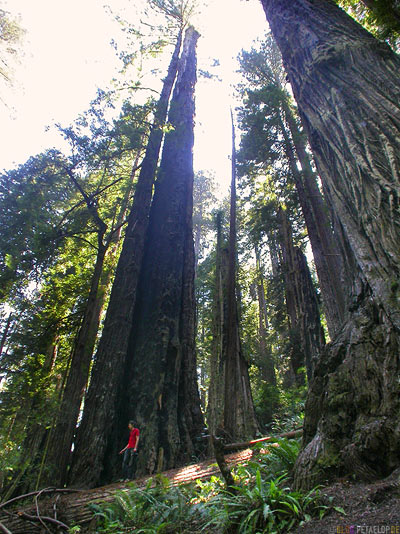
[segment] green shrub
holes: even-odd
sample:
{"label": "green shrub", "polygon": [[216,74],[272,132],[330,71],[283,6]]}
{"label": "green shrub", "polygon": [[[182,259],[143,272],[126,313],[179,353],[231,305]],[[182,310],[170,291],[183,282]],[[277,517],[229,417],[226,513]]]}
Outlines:
{"label": "green shrub", "polygon": [[258,470],[254,482],[246,485],[236,486],[230,491],[222,491],[209,502],[209,511],[210,519],[203,527],[203,531],[213,527],[215,532],[229,532],[233,530],[239,534],[251,534],[260,533],[278,534],[286,532],[295,525],[316,515],[322,517],[326,512],[328,507],[320,503],[319,489],[315,489],[305,494],[291,490],[285,485],[287,478],[283,475],[273,480],[263,481],[260,470]]}

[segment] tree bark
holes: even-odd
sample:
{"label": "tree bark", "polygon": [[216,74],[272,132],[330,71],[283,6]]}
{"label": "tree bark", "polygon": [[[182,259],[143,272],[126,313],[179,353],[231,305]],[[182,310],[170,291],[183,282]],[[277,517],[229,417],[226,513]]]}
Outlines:
{"label": "tree bark", "polygon": [[321,178],[326,181],[334,211],[343,232],[342,247],[355,259],[351,275],[350,316],[317,365],[307,402],[303,451],[297,463],[296,480],[298,485],[308,486],[330,473],[349,469],[364,477],[386,474],[400,463],[400,428],[395,422],[400,408],[400,389],[398,356],[400,327],[399,282],[400,261],[399,212],[400,180],[400,93],[399,82],[400,60],[387,45],[378,41],[329,0],[261,0],[274,35],[278,43]]}
{"label": "tree bark", "polygon": [[260,253],[256,245],[255,249],[257,277],[257,291],[259,323],[258,331],[259,339],[260,362],[262,373],[262,378],[268,383],[275,386],[276,384],[276,379],[275,368],[271,348],[267,344],[266,340],[268,328],[268,320],[265,295],[264,280],[263,271],[262,273],[261,264]]}
{"label": "tree bark", "polygon": [[[99,226],[97,254],[89,293],[81,326],[76,337],[67,372],[66,382],[62,394],[62,400],[55,418],[55,423],[49,434],[44,461],[47,464],[43,478],[50,484],[62,487],[66,483],[68,470],[71,460],[71,449],[82,403],[88,382],[90,366],[97,337],[102,313],[112,276],[112,271],[121,236],[123,223],[128,209],[129,199],[134,186],[135,173],[139,163],[140,150],[137,151],[130,178],[130,183],[126,190],[120,206],[118,215],[107,235],[107,228],[105,224]],[[104,264],[107,257],[110,266],[105,269]]]}
{"label": "tree bark", "polygon": [[325,343],[323,331],[320,321],[320,315],[317,297],[305,256],[299,248],[294,246],[291,227],[286,213],[281,207],[277,215],[281,223],[280,230],[287,306],[289,321],[289,327],[291,342],[291,361],[295,379],[298,384],[303,383],[302,377],[299,373],[299,369],[304,365],[306,366],[308,381],[312,378],[314,368],[320,356],[321,350]]}
{"label": "tree bark", "polygon": [[236,273],[236,168],[235,133],[232,115],[232,169],[230,215],[229,250],[227,289],[226,341],[224,398],[224,430],[231,439],[243,439],[253,437],[257,431],[258,425],[255,416],[248,372],[248,366],[242,354],[239,331]]}
{"label": "tree bark", "polygon": [[180,465],[189,459],[196,449],[195,438],[199,436],[203,428],[199,396],[197,391],[194,346],[194,299],[193,292],[194,256],[192,226],[193,154],[194,87],[196,80],[196,43],[199,35],[192,27],[186,31],[182,55],[180,59],[178,76],[171,103],[168,120],[173,129],[166,134],[150,217],[133,327],[128,353],[128,361],[124,373],[127,378],[124,385],[125,392],[118,407],[120,425],[105,459],[112,473],[117,473],[117,452],[123,443],[128,420],[133,418],[141,431],[138,473],[152,472]]}
{"label": "tree bark", "polygon": [[[286,120],[289,126],[292,139],[302,171],[298,171],[296,162],[291,162],[292,171],[295,177],[295,181],[310,240],[324,304],[329,333],[333,337],[342,325],[345,318],[346,301],[344,291],[345,283],[341,258],[329,218],[329,212],[318,186],[316,176],[311,166],[310,159],[307,153],[304,138],[300,131],[287,101],[283,100],[283,108]],[[286,139],[287,150],[292,151],[290,140]],[[293,160],[293,155],[289,154],[288,158]]]}
{"label": "tree bark", "polygon": [[[212,344],[210,360],[210,379],[208,396],[207,417],[207,423],[210,437],[214,435],[218,427],[222,426],[223,420],[224,386],[224,368],[225,364],[224,359],[224,355],[226,352],[226,324],[225,320],[226,310],[226,291],[224,290],[226,279],[224,266],[222,236],[222,213],[218,212],[216,216],[216,225],[217,235],[216,252],[215,275],[212,301]],[[213,446],[212,441],[210,442],[211,450]]]}
{"label": "tree bark", "polygon": [[136,299],[137,286],[143,253],[154,180],[163,136],[163,125],[165,124],[169,100],[176,76],[182,33],[178,37],[155,113],[153,125],[140,171],[122,250],[118,263],[103,330],[96,355],[89,388],[85,403],[82,420],[75,445],[70,480],[73,484],[91,486],[97,485],[103,477],[104,458],[111,438],[116,431],[117,415],[116,407],[122,383]]}

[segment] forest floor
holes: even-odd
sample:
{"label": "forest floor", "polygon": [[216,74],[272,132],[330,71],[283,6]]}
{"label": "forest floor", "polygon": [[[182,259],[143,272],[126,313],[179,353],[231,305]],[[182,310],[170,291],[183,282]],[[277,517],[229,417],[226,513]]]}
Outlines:
{"label": "forest floor", "polygon": [[290,531],[290,534],[400,534],[400,500],[399,471],[397,470],[397,476],[392,476],[387,479],[371,483],[356,483],[343,479],[321,489],[324,499],[333,506],[343,508],[347,515],[335,511],[331,512],[322,519],[314,519]]}
{"label": "forest floor", "polygon": [[[290,531],[291,534],[400,534],[400,502],[399,469],[396,474],[384,480],[373,483],[355,483],[346,479],[342,479],[320,489],[325,504],[343,508],[347,515],[333,510],[321,520],[314,519]],[[56,497],[58,512],[58,518],[70,525],[76,523],[90,528],[81,530],[93,532],[93,512],[89,506],[95,502],[111,502],[119,491],[129,490],[130,484],[120,482],[98,488]],[[185,483],[198,479],[208,479],[213,475],[219,475],[218,467],[214,460],[208,460],[203,462],[161,473],[174,485]],[[43,524],[24,520],[17,514],[0,517],[0,521],[9,528],[13,534],[23,534],[43,532]],[[246,463],[253,454],[251,448],[230,454],[225,457],[229,466]],[[43,509],[40,503],[40,515],[50,515],[50,509],[54,507],[55,497],[44,499]],[[36,506],[24,506],[24,510],[34,515],[39,511]],[[148,481],[148,477],[134,481],[138,487],[144,487]]]}

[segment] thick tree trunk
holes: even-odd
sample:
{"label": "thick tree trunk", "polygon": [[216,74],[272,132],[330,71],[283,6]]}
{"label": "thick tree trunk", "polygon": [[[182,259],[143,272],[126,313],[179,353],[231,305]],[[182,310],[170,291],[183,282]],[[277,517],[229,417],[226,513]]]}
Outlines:
{"label": "thick tree trunk", "polygon": [[138,473],[151,472],[180,465],[189,459],[195,450],[195,438],[201,434],[203,426],[197,389],[194,347],[194,299],[193,292],[194,258],[192,229],[193,155],[194,88],[196,79],[196,57],[195,52],[198,33],[191,27],[186,33],[177,80],[168,117],[172,130],[166,134],[161,162],[150,217],[131,340],[128,352],[129,359],[125,371],[126,380],[124,385],[125,393],[118,408],[120,425],[105,459],[112,473],[117,471],[117,451],[124,443],[128,420],[133,418],[141,431]]}
{"label": "thick tree trunk", "polygon": [[82,419],[75,445],[70,481],[76,485],[96,486],[103,477],[104,458],[110,439],[116,431],[117,417],[116,405],[121,390],[136,298],[137,286],[142,259],[155,174],[158,162],[170,95],[176,76],[181,40],[181,33],[177,41],[157,107],[153,124],[138,180],[124,241],[115,276],[102,334],[96,355]]}
{"label": "thick tree trunk", "polygon": [[205,424],[203,414],[201,410],[201,401],[199,393],[197,375],[195,334],[196,336],[196,304],[194,283],[197,263],[193,235],[193,224],[192,220],[193,210],[193,183],[187,188],[186,209],[186,237],[184,253],[184,262],[182,286],[182,298],[180,324],[180,331],[182,350],[182,357],[178,398],[178,422],[181,439],[181,448],[180,455],[185,456],[188,451],[195,450],[199,455],[204,449],[201,439],[201,434],[205,429]]}
{"label": "thick tree trunk", "polygon": [[350,281],[352,287],[351,316],[326,351],[316,368],[307,403],[304,442],[305,448],[297,463],[296,480],[299,485],[309,485],[341,467],[366,477],[386,474],[400,463],[400,430],[397,420],[400,407],[399,363],[400,307],[399,301],[400,241],[398,228],[400,224],[400,88],[399,84],[400,60],[384,43],[379,42],[329,0],[261,0],[274,35],[278,43],[310,142],[319,172],[329,193],[335,214],[343,231],[342,250],[347,250],[347,258],[353,257],[353,270]]}
{"label": "thick tree trunk", "polygon": [[232,170],[230,216],[229,252],[227,290],[226,343],[224,397],[224,432],[233,440],[254,437],[258,429],[258,425],[255,416],[248,372],[248,366],[242,354],[239,332],[238,310],[236,276],[236,167],[235,134],[232,116]]}

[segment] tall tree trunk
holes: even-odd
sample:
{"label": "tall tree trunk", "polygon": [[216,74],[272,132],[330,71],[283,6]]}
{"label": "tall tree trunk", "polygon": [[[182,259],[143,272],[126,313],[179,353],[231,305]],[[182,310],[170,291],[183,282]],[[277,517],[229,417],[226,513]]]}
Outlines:
{"label": "tall tree trunk", "polygon": [[[68,368],[68,372],[63,390],[62,398],[53,427],[50,432],[46,450],[46,457],[42,460],[46,462],[45,478],[50,484],[60,486],[64,485],[67,479],[67,473],[71,460],[71,449],[82,403],[87,386],[94,348],[97,338],[101,317],[112,275],[111,266],[115,265],[115,256],[117,252],[121,236],[122,225],[127,213],[129,200],[134,184],[135,173],[139,163],[140,151],[137,152],[130,179],[130,185],[126,190],[120,206],[118,215],[109,234],[105,238],[106,226],[102,225],[99,230],[97,254],[89,293],[81,326],[76,337]],[[110,268],[104,268],[106,257],[110,261]]]}
{"label": "tall tree trunk", "polygon": [[98,330],[101,311],[101,302],[99,302],[98,293],[100,281],[102,275],[106,249],[101,235],[99,239],[97,255],[84,315],[74,346],[68,375],[59,412],[57,423],[52,434],[52,438],[49,444],[47,462],[49,482],[56,486],[65,484],[67,471],[70,461],[70,452],[81,405],[87,383],[91,361]]}
{"label": "tall tree trunk", "polygon": [[255,416],[248,372],[248,365],[244,359],[241,347],[239,331],[236,273],[236,167],[235,133],[232,115],[232,169],[230,215],[229,250],[227,290],[226,343],[224,397],[224,429],[229,439],[236,440],[254,437],[258,429],[258,425]]}
{"label": "tall tree trunk", "polygon": [[400,7],[398,1],[396,6],[396,0],[361,0],[362,3],[373,12],[377,14],[378,18],[382,18],[382,14],[386,14],[385,21],[391,30],[393,30],[398,33],[400,32]]}
{"label": "tall tree trunk", "polygon": [[[332,228],[327,207],[318,186],[316,176],[312,168],[309,155],[307,153],[304,138],[299,129],[292,111],[287,101],[283,99],[283,108],[286,120],[289,126],[291,135],[298,159],[302,169],[301,174],[297,169],[297,164],[292,162],[291,166],[294,174],[297,189],[310,240],[323,299],[328,328],[332,338],[344,322],[345,314],[345,304],[343,268],[339,251]],[[291,145],[290,140],[286,139],[286,144]],[[293,157],[289,154],[289,159]]]}
{"label": "tall tree trunk", "polygon": [[182,36],[180,32],[178,37],[161,93],[136,187],[132,208],[120,257],[118,263],[103,330],[93,367],[89,389],[86,397],[82,420],[78,433],[73,457],[70,481],[78,485],[94,486],[102,480],[104,459],[110,439],[116,431],[117,417],[116,405],[123,378],[136,298],[138,280],[143,256],[144,244],[152,195],[153,186],[163,135],[163,127],[165,123],[169,101],[176,75]]}
{"label": "tall tree trunk", "polygon": [[261,0],[274,35],[278,43],[315,159],[320,176],[325,180],[336,216],[343,231],[342,248],[355,258],[352,275],[351,315],[316,367],[306,407],[304,442],[305,448],[297,461],[296,480],[299,485],[311,485],[320,477],[341,470],[351,470],[361,476],[385,475],[400,464],[400,427],[395,423],[400,409],[399,351],[400,341],[400,286],[398,282],[400,270],[399,206],[400,188],[400,92],[399,82],[400,60],[387,45],[378,41],[329,0]]}
{"label": "tall tree trunk", "polygon": [[226,280],[224,264],[223,254],[222,233],[222,213],[218,212],[216,216],[216,227],[217,233],[216,254],[215,275],[212,302],[212,344],[210,362],[210,377],[207,412],[207,423],[210,436],[216,435],[216,428],[223,426],[224,381],[224,354],[226,354],[226,324],[225,320],[226,310],[226,292],[224,288],[226,284]]}
{"label": "tall tree trunk", "polygon": [[276,385],[276,379],[275,368],[271,348],[267,343],[266,340],[268,328],[268,320],[266,304],[263,272],[261,266],[260,252],[257,246],[255,246],[256,265],[257,275],[257,293],[259,316],[259,328],[258,326],[259,343],[260,361],[263,379],[270,384]]}
{"label": "tall tree trunk", "polygon": [[194,258],[192,229],[193,155],[194,88],[196,79],[196,59],[195,52],[198,33],[191,27],[186,32],[177,80],[168,117],[172,130],[166,134],[160,167],[150,214],[148,232],[139,285],[131,339],[128,352],[129,359],[124,373],[126,378],[118,407],[119,424],[106,458],[110,476],[117,472],[118,451],[124,443],[128,420],[133,418],[141,431],[141,452],[138,462],[138,472],[150,472],[175,466],[187,461],[195,449],[194,438],[201,434],[203,426],[197,389],[193,331],[194,323],[194,299],[193,292]]}
{"label": "tall tree trunk", "polygon": [[320,315],[317,297],[305,256],[299,247],[294,246],[291,226],[285,211],[280,207],[278,217],[281,223],[280,227],[282,252],[288,314],[289,318],[292,356],[291,358],[294,375],[297,383],[303,383],[298,371],[301,366],[306,366],[308,380],[311,380],[315,366],[320,357],[321,351],[325,343],[324,335],[320,320]]}

